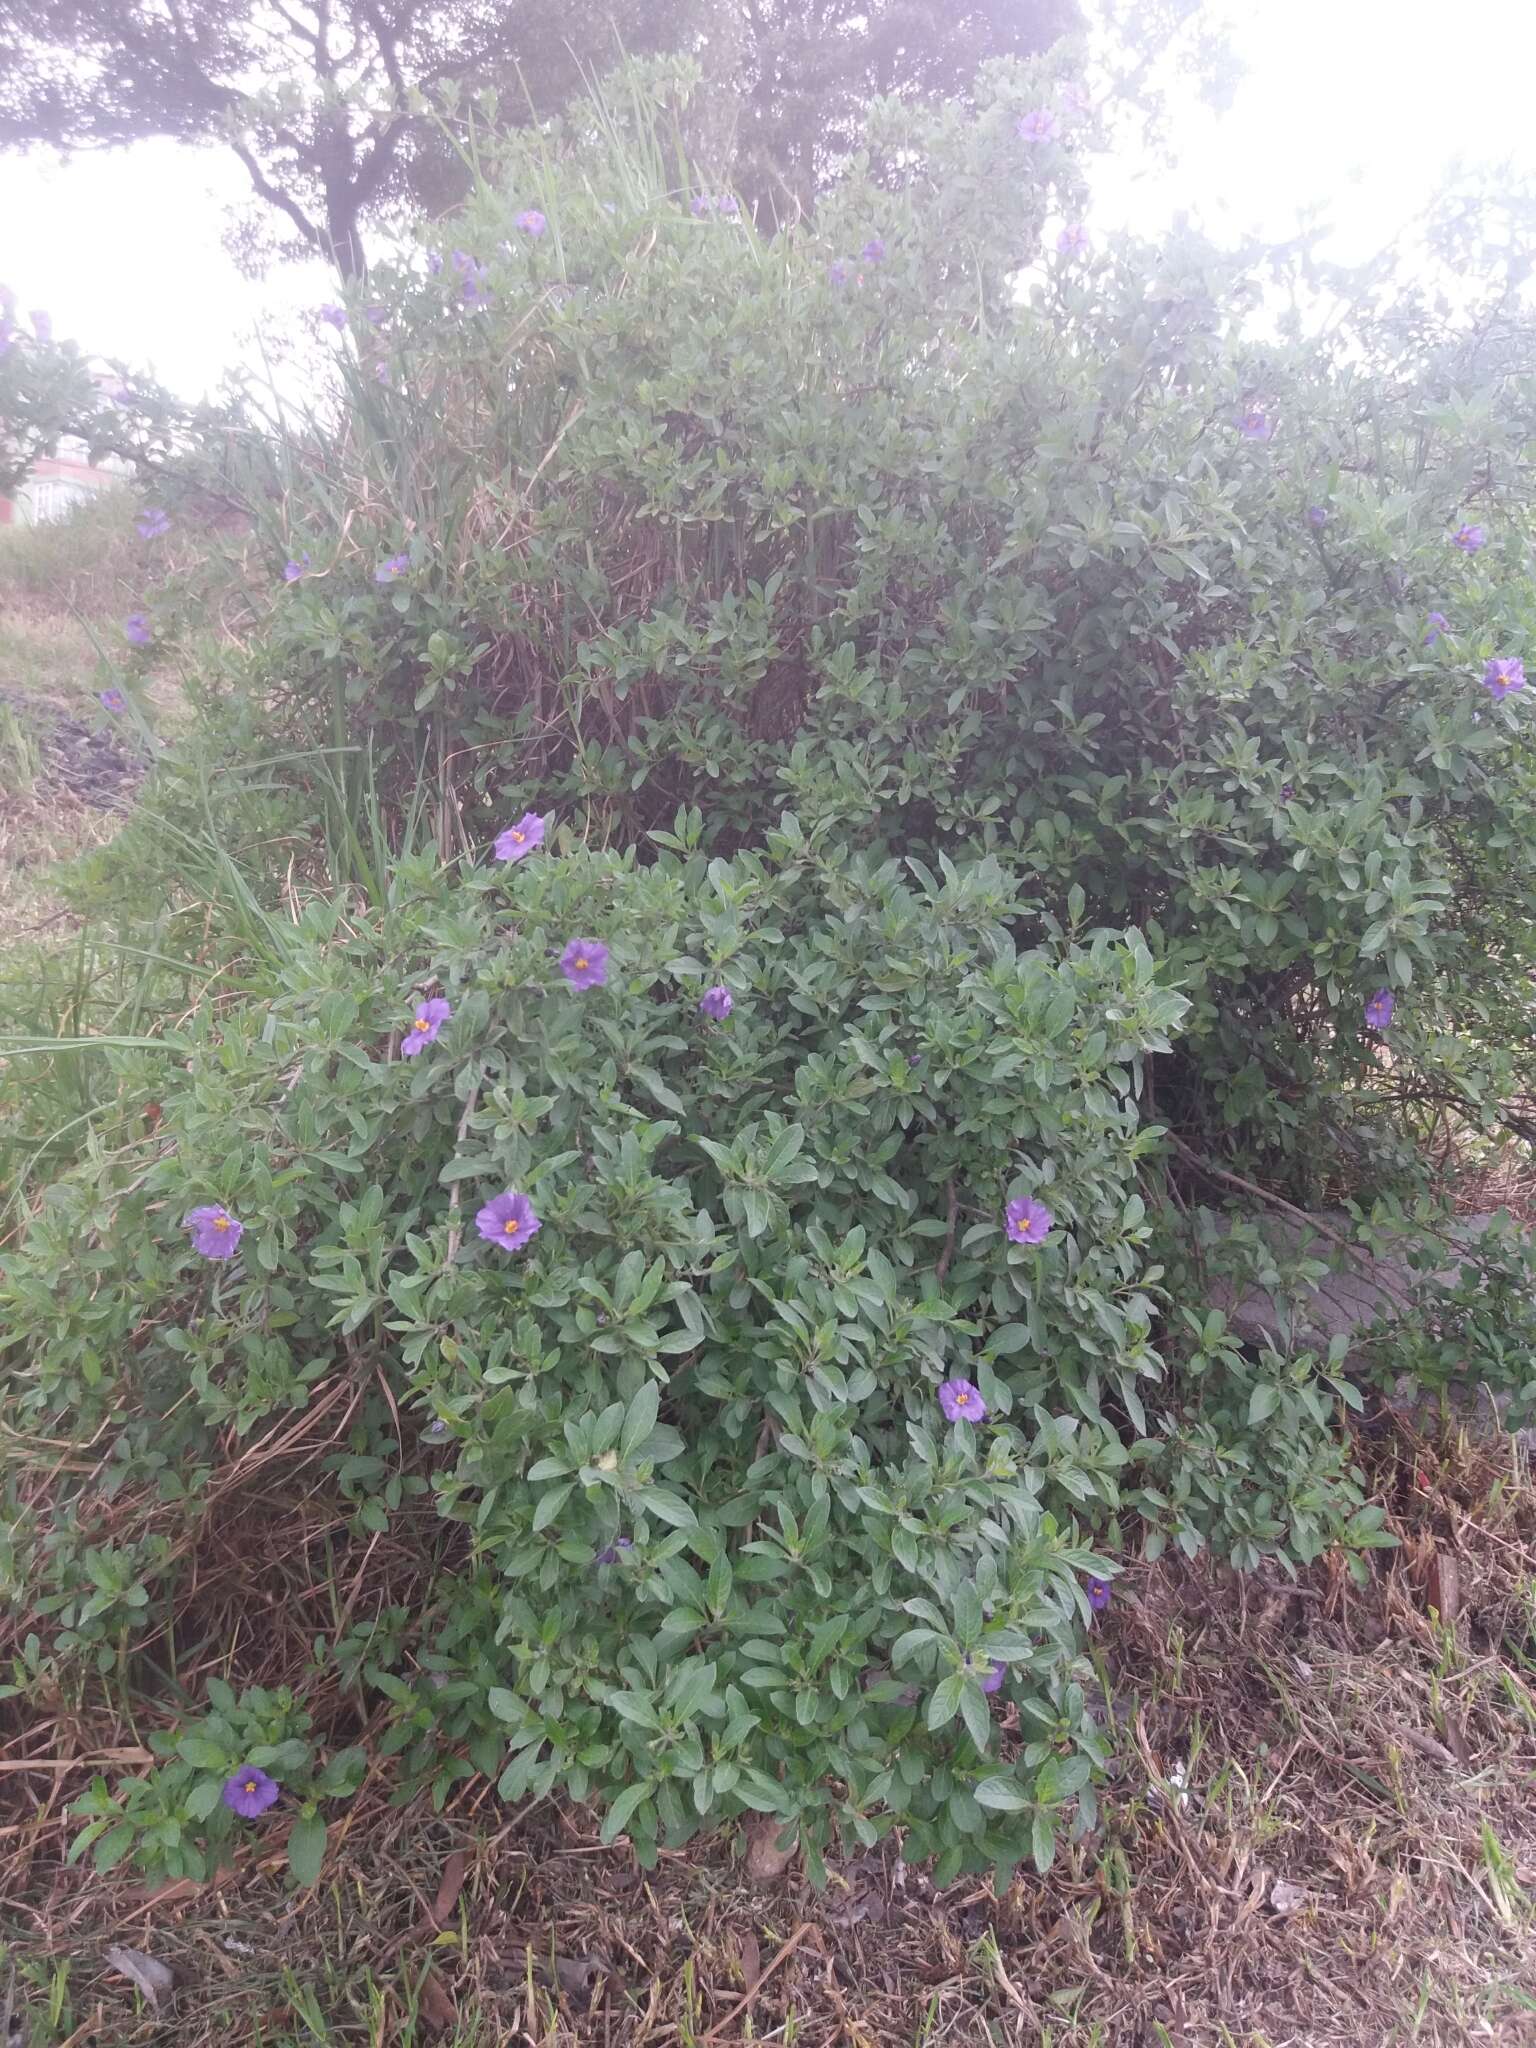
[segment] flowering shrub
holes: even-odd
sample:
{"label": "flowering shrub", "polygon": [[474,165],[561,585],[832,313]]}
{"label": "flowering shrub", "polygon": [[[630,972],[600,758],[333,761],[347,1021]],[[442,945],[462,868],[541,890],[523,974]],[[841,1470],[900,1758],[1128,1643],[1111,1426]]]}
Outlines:
{"label": "flowering shrub", "polygon": [[[1233,1194],[1331,1209],[1370,1240],[1434,1220],[1443,1177],[1429,1131],[1528,1136],[1536,821],[1529,728],[1525,316],[1464,277],[1465,332],[1413,288],[1366,296],[1320,340],[1251,337],[1261,266],[1179,235],[1158,250],[1111,243],[1091,226],[1088,113],[1050,70],[997,66],[968,113],[876,108],[869,151],[808,223],[765,242],[710,177],[676,189],[665,150],[615,117],[519,137],[439,249],[370,273],[366,298],[322,310],[341,410],[269,461],[254,434],[216,450],[266,575],[232,647],[198,650],[196,690],[219,752],[262,764],[196,812],[238,821],[276,759],[288,848],[307,748],[326,750],[314,797],[338,890],[291,923],[246,906],[264,972],[167,1039],[186,1069],[125,1047],[120,1092],[157,1103],[151,1146],[97,1158],[50,1190],[0,1282],[1,1346],[30,1442],[112,1437],[101,1485],[40,1460],[19,1492],[10,1571],[50,1633],[25,1654],[113,1667],[149,1625],[176,1626],[181,1557],[223,1460],[335,1389],[349,1421],[326,1480],[359,1543],[428,1525],[428,1595],[331,1647],[412,1783],[494,1774],[503,1794],[597,1795],[645,1854],[742,1807],[781,1815],[808,1849],[902,1825],[909,1855],[1002,1866],[1090,1823],[1097,1735],[1076,1658],[1126,1548],[1300,1561],[1385,1540],[1349,1462],[1344,1350],[1241,1343],[1220,1307],[1274,1264],[1255,1230],[1209,1242],[1193,1212]],[[1515,1254],[1502,1245],[1493,1294],[1456,1287],[1411,1339],[1426,1373],[1483,1375],[1531,1396]],[[127,626],[168,660],[203,585],[157,586]]]}
{"label": "flowering shrub", "polygon": [[[276,1001],[194,1018],[174,1041],[175,1069],[125,1051],[124,1085],[159,1091],[152,1151],[93,1161],[53,1188],[0,1283],[14,1428],[42,1439],[109,1433],[111,1479],[17,1516],[13,1570],[62,1651],[95,1652],[103,1667],[178,1611],[177,1534],[197,1526],[200,1488],[242,1442],[342,1379],[356,1384],[355,1420],[329,1466],[363,1544],[424,1496],[460,1533],[397,1651],[364,1675],[393,1705],[386,1741],[413,1780],[485,1770],[508,1797],[560,1788],[600,1796],[644,1851],[745,1806],[798,1823],[813,1858],[831,1828],[870,1841],[899,1815],[913,1853],[1005,1864],[1092,1816],[1087,1774],[1101,1747],[1073,1663],[1124,1511],[1161,1514],[1124,1444],[1125,1417],[1150,1434],[1176,1394],[1152,1337],[1157,1295],[1138,1176],[1153,1141],[1134,1105],[1141,1063],[1169,1047],[1185,1010],[1137,933],[1041,931],[1022,952],[1010,930],[1036,912],[1025,877],[991,857],[929,868],[859,856],[784,819],[761,853],[706,859],[695,815],[649,866],[584,850],[554,824],[529,860],[482,859],[457,879],[412,863],[374,920],[312,904]],[[223,1826],[205,1787],[245,1762],[280,1777],[264,1750],[203,1764],[209,1776],[156,1784]],[[1004,1757],[991,1715],[1009,1701],[1023,1714],[1024,1745]],[[432,1041],[401,1057],[425,1011]]]}

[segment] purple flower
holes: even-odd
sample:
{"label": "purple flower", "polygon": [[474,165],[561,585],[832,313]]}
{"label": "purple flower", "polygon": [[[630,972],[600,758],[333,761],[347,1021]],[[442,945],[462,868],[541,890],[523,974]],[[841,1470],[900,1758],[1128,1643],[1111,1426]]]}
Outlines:
{"label": "purple flower", "polygon": [[137,647],[144,647],[150,644],[152,637],[150,622],[147,614],[136,612],[128,617],[124,623],[125,636],[129,643]]}
{"label": "purple flower", "polygon": [[1055,139],[1057,132],[1057,123],[1055,115],[1047,109],[1037,108],[1020,117],[1016,124],[1016,132],[1019,138],[1028,142],[1048,142]]}
{"label": "purple flower", "polygon": [[221,1205],[210,1205],[193,1210],[186,1216],[184,1226],[192,1232],[193,1249],[201,1256],[217,1260],[233,1258],[241,1239],[244,1226]]}
{"label": "purple flower", "polygon": [[870,264],[880,264],[886,259],[886,245],[883,238],[877,235],[870,238],[862,247],[860,253],[861,260]]}
{"label": "purple flower", "polygon": [[477,1230],[483,1239],[509,1252],[522,1249],[541,1228],[541,1223],[526,1195],[517,1190],[507,1190],[482,1207],[475,1217]]}
{"label": "purple flower", "polygon": [[388,386],[392,377],[387,359],[380,357],[374,365],[373,374],[376,380],[382,385]]}
{"label": "purple flower", "polygon": [[1452,536],[1453,544],[1464,552],[1470,554],[1475,553],[1484,546],[1486,539],[1485,529],[1480,525],[1463,523]]}
{"label": "purple flower", "polygon": [[547,222],[545,215],[537,209],[529,208],[515,216],[513,225],[536,239],[546,232]]}
{"label": "purple flower", "polygon": [[690,202],[690,212],[696,218],[703,218],[711,209],[711,201],[707,195],[697,193]]}
{"label": "purple flower", "polygon": [[428,253],[427,260],[427,267],[429,275],[435,276],[440,274],[443,268],[443,258],[441,252],[437,250],[433,250]]}
{"label": "purple flower", "polygon": [[319,309],[319,318],[339,331],[344,330],[348,323],[348,316],[345,307],[333,303],[322,305]]}
{"label": "purple flower", "polygon": [[171,523],[169,515],[163,507],[151,506],[141,511],[136,520],[136,527],[141,539],[150,540],[162,536],[169,530]]}
{"label": "purple flower", "polygon": [[509,862],[519,862],[544,842],[546,827],[545,817],[529,811],[515,824],[499,834],[494,843],[494,851],[498,859]]}
{"label": "purple flower", "polygon": [[34,310],[29,314],[36,339],[44,343],[50,343],[52,339],[52,323],[50,314],[42,310]]}
{"label": "purple flower", "polygon": [[472,256],[463,250],[454,250],[451,254],[451,260],[453,267],[463,275],[472,274],[480,267]]}
{"label": "purple flower", "polygon": [[299,580],[310,566],[311,557],[308,551],[303,551],[297,559],[290,559],[284,564],[284,581],[291,583]]}
{"label": "purple flower", "polygon": [[106,710],[114,714],[124,713],[127,709],[127,700],[121,691],[114,687],[99,692],[99,700]]}
{"label": "purple flower", "polygon": [[381,302],[374,302],[364,308],[364,316],[368,323],[376,329],[382,326],[387,316],[388,308]]}
{"label": "purple flower", "polygon": [[1080,115],[1086,115],[1090,110],[1090,104],[1085,87],[1078,81],[1065,81],[1058,89],[1062,105],[1071,112]]}
{"label": "purple flower", "polygon": [[1282,802],[1289,804],[1294,798],[1294,786],[1288,782],[1281,787],[1280,798]]}
{"label": "purple flower", "polygon": [[829,283],[835,287],[843,287],[848,281],[849,271],[847,263],[841,259],[836,259],[829,265],[827,274]]}
{"label": "purple flower", "polygon": [[703,1015],[716,1022],[724,1022],[730,1015],[734,1006],[733,995],[724,985],[715,985],[705,991],[697,1006]]}
{"label": "purple flower", "polygon": [[560,959],[560,967],[572,988],[581,991],[605,984],[607,979],[608,948],[598,940],[575,938],[569,942]]}
{"label": "purple flower", "polygon": [[1255,406],[1247,409],[1239,416],[1238,425],[1242,438],[1258,441],[1266,441],[1272,437],[1273,427],[1267,415],[1261,408]]}
{"label": "purple flower", "polygon": [[938,1390],[939,1403],[946,1418],[952,1422],[970,1421],[977,1422],[984,1420],[988,1412],[986,1403],[974,1384],[963,1378],[952,1378],[942,1383]]}
{"label": "purple flower", "polygon": [[1372,1030],[1384,1030],[1391,1024],[1395,1009],[1395,997],[1389,988],[1381,988],[1365,1003],[1364,1014],[1365,1022]]}
{"label": "purple flower", "polygon": [[1006,1232],[1010,1240],[1021,1245],[1033,1246],[1043,1242],[1053,1225],[1053,1212],[1029,1196],[1009,1201],[1005,1211]]}
{"label": "purple flower", "polygon": [[1449,631],[1449,623],[1446,615],[1439,611],[1431,611],[1427,617],[1427,628],[1423,642],[1424,647],[1430,647],[1436,644],[1444,632]]}
{"label": "purple flower", "polygon": [[600,1565],[612,1565],[618,1562],[621,1554],[633,1549],[633,1540],[626,1537],[618,1537],[614,1544],[607,1546],[596,1554],[595,1562]]}
{"label": "purple flower", "polygon": [[995,1694],[1002,1686],[1007,1670],[1003,1663],[994,1661],[990,1665],[985,1675],[981,1677],[980,1684],[984,1694]]}
{"label": "purple flower", "polygon": [[1500,701],[1509,694],[1523,688],[1526,680],[1522,660],[1518,657],[1489,659],[1481,679],[1483,684],[1495,701]]}
{"label": "purple flower", "polygon": [[408,572],[410,565],[409,553],[401,552],[387,558],[377,566],[374,572],[374,581],[378,584],[385,584]]}
{"label": "purple flower", "polygon": [[1057,236],[1056,247],[1059,254],[1069,257],[1084,253],[1088,246],[1088,234],[1085,226],[1080,223],[1073,223],[1064,227]]}
{"label": "purple flower", "polygon": [[1313,505],[1308,508],[1306,515],[1307,523],[1315,530],[1320,530],[1326,525],[1328,518],[1327,509],[1321,505]]}
{"label": "purple flower", "polygon": [[1087,1597],[1092,1613],[1102,1613],[1110,1603],[1111,1591],[1109,1582],[1095,1577],[1090,1577],[1087,1584]]}
{"label": "purple flower", "polygon": [[728,218],[735,218],[739,213],[739,206],[736,198],[733,194],[725,193],[717,196],[715,203],[717,212]]}
{"label": "purple flower", "polygon": [[242,1818],[253,1819],[258,1817],[275,1803],[279,1796],[279,1788],[275,1781],[261,1769],[248,1765],[235,1773],[224,1785],[222,1796],[224,1805]]}
{"label": "purple flower", "polygon": [[451,1005],[443,997],[424,1000],[416,1007],[413,1022],[402,1037],[401,1050],[402,1057],[413,1057],[437,1038],[443,1025],[452,1015]]}
{"label": "purple flower", "polygon": [[466,277],[461,289],[460,295],[462,303],[471,308],[477,308],[488,304],[491,294],[490,286],[485,282],[487,274],[483,266],[476,273]]}

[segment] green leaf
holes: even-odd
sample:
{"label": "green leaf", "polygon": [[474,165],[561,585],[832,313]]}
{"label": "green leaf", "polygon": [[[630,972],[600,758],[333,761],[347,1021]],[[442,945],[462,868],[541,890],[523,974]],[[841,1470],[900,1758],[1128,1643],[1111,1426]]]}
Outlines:
{"label": "green leaf", "polygon": [[605,1815],[600,1830],[600,1840],[606,1844],[612,1843],[626,1828],[633,1815],[649,1797],[652,1789],[648,1782],[629,1785],[619,1793]]}
{"label": "green leaf", "polygon": [[1000,1774],[979,1781],[972,1789],[973,1796],[979,1805],[990,1810],[1004,1812],[1018,1812],[1027,1810],[1034,1802],[1012,1775]]}
{"label": "green leaf", "polygon": [[325,1821],[317,1814],[300,1815],[293,1825],[288,1838],[288,1865],[296,1884],[304,1889],[316,1884],[320,1875],[326,1843],[327,1830]]}

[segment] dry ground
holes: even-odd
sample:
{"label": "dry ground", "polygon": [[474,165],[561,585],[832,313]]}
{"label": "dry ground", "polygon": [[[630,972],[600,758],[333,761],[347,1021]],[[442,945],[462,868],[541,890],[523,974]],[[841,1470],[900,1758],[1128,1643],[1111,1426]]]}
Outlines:
{"label": "dry ground", "polygon": [[[1165,1564],[1127,1572],[1092,1650],[1119,1743],[1102,1828],[1044,1880],[1025,1874],[999,1899],[983,1879],[937,1891],[890,1852],[841,1864],[821,1897],[794,1867],[772,1883],[750,1880],[735,1841],[670,1855],[647,1877],[624,1848],[601,1849],[589,1814],[548,1805],[508,1814],[482,1780],[468,1781],[443,1811],[391,1809],[382,1783],[355,1801],[313,1892],[285,1892],[279,1827],[219,1887],[162,1894],[63,1864],[64,1806],[93,1768],[130,1769],[145,1730],[122,1722],[17,1724],[0,1741],[0,1885],[13,1933],[0,1955],[0,2015],[11,1970],[17,2048],[205,2048],[205,2044],[444,2044],[444,2048],[714,2048],[756,2042],[803,2048],[1369,2048],[1536,2040],[1536,1491],[1514,1445],[1426,1444],[1395,1429],[1360,1446],[1403,1546],[1379,1557],[1367,1588],[1322,1565],[1298,1585]],[[150,1953],[174,1972],[175,1988],[157,2014],[104,1959],[112,1942]]]}

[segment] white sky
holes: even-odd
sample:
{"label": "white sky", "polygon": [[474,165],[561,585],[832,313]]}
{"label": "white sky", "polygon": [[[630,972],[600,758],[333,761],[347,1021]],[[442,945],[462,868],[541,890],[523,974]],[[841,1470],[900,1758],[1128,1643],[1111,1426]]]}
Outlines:
{"label": "white sky", "polygon": [[[1452,161],[1505,163],[1536,172],[1536,126],[1523,118],[1527,84],[1536,73],[1535,0],[1250,0],[1229,0],[1236,46],[1246,72],[1231,110],[1220,118],[1193,107],[1177,123],[1175,168],[1152,170],[1121,160],[1098,167],[1092,228],[1152,228],[1184,208],[1220,235],[1252,228],[1279,237],[1315,206],[1338,228],[1330,253],[1347,262],[1375,251],[1421,205]],[[259,284],[240,279],[220,243],[225,207],[245,197],[243,172],[221,151],[154,142],[60,164],[50,157],[0,158],[0,278],[16,291],[21,309],[48,309],[57,335],[74,337],[86,351],[150,368],[187,398],[213,388],[226,364],[258,359],[251,331],[261,321],[279,341],[296,313],[334,295],[324,266],[287,266]]]}

